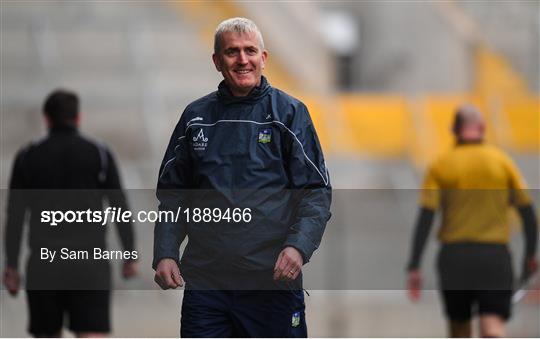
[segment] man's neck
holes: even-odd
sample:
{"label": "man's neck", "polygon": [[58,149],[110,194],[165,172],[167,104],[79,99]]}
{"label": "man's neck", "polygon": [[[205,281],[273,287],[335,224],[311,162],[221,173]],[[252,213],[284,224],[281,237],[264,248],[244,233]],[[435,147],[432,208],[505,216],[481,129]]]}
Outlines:
{"label": "man's neck", "polygon": [[76,124],[59,124],[49,127],[49,131],[50,133],[67,132],[72,132],[77,131],[78,127]]}
{"label": "man's neck", "polygon": [[480,144],[484,141],[482,137],[478,137],[480,138],[459,138],[457,140],[457,144],[459,145],[476,144]]}
{"label": "man's neck", "polygon": [[[231,91],[231,94],[235,97],[244,97],[248,95],[254,87],[246,90],[238,91],[237,91],[230,89]],[[228,87],[230,88],[230,86]]]}
{"label": "man's neck", "polygon": [[253,89],[261,85],[262,77],[260,77],[256,85],[255,86],[244,89],[234,90],[227,81],[225,82],[231,93],[233,97],[245,97],[249,95]]}

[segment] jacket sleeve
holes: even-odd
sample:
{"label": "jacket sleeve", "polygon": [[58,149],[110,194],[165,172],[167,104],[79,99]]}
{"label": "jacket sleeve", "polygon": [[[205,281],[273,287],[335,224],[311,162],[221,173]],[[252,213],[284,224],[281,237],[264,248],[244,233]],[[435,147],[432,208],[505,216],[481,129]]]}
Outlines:
{"label": "jacket sleeve", "polygon": [[[106,195],[110,206],[120,208],[124,211],[128,211],[129,209],[126,197],[122,189],[119,172],[113,154],[108,150],[106,150],[107,163],[106,170],[106,179],[103,187],[106,189]],[[135,248],[135,240],[132,222],[128,221],[129,222],[116,222],[117,229],[123,249],[127,251],[133,251]]]}
{"label": "jacket sleeve", "polygon": [[9,188],[9,195],[7,203],[7,218],[4,238],[7,263],[7,267],[18,269],[21,241],[25,217],[28,207],[24,195],[24,191],[27,187],[24,175],[24,157],[27,150],[22,150],[16,157],[12,170]]}
{"label": "jacket sleeve", "polygon": [[[159,202],[159,211],[171,211],[177,214],[178,207],[185,207],[186,197],[186,190],[192,187],[192,170],[191,161],[188,148],[189,144],[186,139],[185,131],[186,127],[185,118],[185,114],[183,114],[171,137],[160,168],[157,186],[156,195]],[[171,220],[158,220],[155,225],[154,232],[154,255],[152,266],[154,270],[161,259],[168,258],[174,259],[179,264],[179,252],[180,246],[187,234],[187,229],[185,224],[181,222],[176,223]]]}
{"label": "jacket sleeve", "polygon": [[287,130],[288,140],[286,149],[287,159],[286,164],[291,188],[295,191],[297,204],[294,219],[283,247],[291,246],[299,250],[303,257],[304,264],[308,262],[320,243],[327,223],[331,216],[330,209],[332,192],[328,172],[319,141],[308,111],[304,104],[300,104],[293,117]]}

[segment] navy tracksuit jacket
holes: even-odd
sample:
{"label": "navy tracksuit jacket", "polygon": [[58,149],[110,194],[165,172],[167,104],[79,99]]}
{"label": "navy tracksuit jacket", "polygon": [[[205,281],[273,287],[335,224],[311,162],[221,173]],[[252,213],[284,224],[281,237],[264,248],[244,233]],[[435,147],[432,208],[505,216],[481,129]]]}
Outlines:
{"label": "navy tracksuit jacket", "polygon": [[279,253],[285,246],[296,247],[307,262],[320,243],[326,224],[330,217],[331,189],[328,172],[314,127],[306,107],[300,101],[269,85],[263,76],[260,86],[255,88],[247,97],[233,97],[222,81],[218,90],[188,105],[174,131],[160,169],[157,192],[161,210],[177,210],[178,206],[187,207],[252,208],[252,220],[248,223],[156,223],[153,268],[162,258],[171,258],[179,261],[179,246],[187,234],[189,240],[182,259],[182,268],[192,267],[211,269],[223,268],[256,271],[272,269]]}
{"label": "navy tracksuit jacket", "polygon": [[[155,225],[153,268],[162,258],[171,258],[179,262],[186,285],[182,314],[182,336],[306,336],[303,299],[300,276],[293,287],[273,285],[272,271],[280,251],[287,246],[297,248],[307,263],[319,245],[327,222],[330,218],[331,190],[328,172],[314,127],[306,107],[302,102],[273,87],[262,77],[261,84],[245,97],[234,97],[223,81],[218,90],[188,105],[172,135],[160,169],[157,190],[160,210],[176,211],[178,207],[187,208],[251,209],[252,219],[248,222],[186,222],[182,216],[180,223],[160,221]],[[189,240],[180,263],[179,247],[187,234]],[[233,290],[273,290],[277,286],[277,290],[253,294]],[[274,307],[267,299],[276,300]]]}

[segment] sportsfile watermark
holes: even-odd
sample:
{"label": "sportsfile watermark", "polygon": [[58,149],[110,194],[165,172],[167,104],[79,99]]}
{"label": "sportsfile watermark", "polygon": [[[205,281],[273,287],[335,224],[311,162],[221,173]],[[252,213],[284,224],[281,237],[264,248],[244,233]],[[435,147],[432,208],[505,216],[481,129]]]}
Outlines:
{"label": "sportsfile watermark", "polygon": [[[301,197],[317,192],[303,190],[239,190],[220,192],[209,190],[173,190],[160,193],[158,200],[154,189],[125,190],[125,205],[119,200],[117,191],[108,191],[102,204],[95,203],[95,198],[105,195],[102,191],[79,191],[13,190],[0,190],[0,203],[7,212],[5,227],[0,233],[0,242],[8,244],[0,257],[5,263],[7,250],[17,241],[21,230],[32,235],[32,249],[19,256],[20,267],[29,262],[37,267],[30,277],[33,290],[110,289],[111,285],[101,286],[108,266],[117,276],[125,260],[139,260],[141,272],[139,280],[126,283],[116,278],[111,288],[119,290],[133,289],[150,290],[161,288],[153,281],[154,272],[150,264],[154,258],[155,220],[173,222],[164,228],[167,234],[163,237],[179,248],[172,253],[185,266],[179,269],[189,279],[189,264],[197,254],[214,266],[204,270],[202,278],[220,282],[232,280],[242,285],[219,286],[224,289],[252,289],[253,285],[238,274],[238,267],[263,267],[272,270],[283,245],[290,239],[301,237],[310,245],[313,226],[325,222],[314,218],[316,214],[301,211],[313,211],[319,200],[313,205],[298,204]],[[334,189],[332,193],[331,217],[326,224],[322,238],[307,264],[302,267],[303,287],[308,290],[397,290],[405,287],[407,266],[410,257],[422,190],[414,189],[368,189],[356,190]],[[512,208],[509,204],[507,209],[493,212],[490,216],[501,225],[502,232],[510,231],[508,249],[511,256],[515,280],[521,276],[525,246],[520,215],[507,214]],[[442,229],[442,212],[438,210],[421,260],[423,290],[436,289],[439,285],[437,264],[440,248],[434,234]],[[440,192],[445,197],[459,195],[468,202],[466,209],[471,203],[485,202],[488,207],[497,199],[506,200],[517,192],[475,189]],[[130,221],[133,231],[133,246],[124,247],[126,224],[122,220]],[[536,210],[540,205],[540,189],[526,190]],[[24,216],[16,207],[21,204],[31,212]],[[499,287],[480,282],[489,290]],[[272,289],[262,283],[256,289]],[[200,243],[204,250],[193,252]],[[223,198],[225,192],[230,199]]]}
{"label": "sportsfile watermark", "polygon": [[180,222],[195,223],[249,223],[252,219],[252,212],[250,208],[186,208],[178,207],[176,211],[168,210],[162,210],[158,211],[152,210],[146,211],[144,210],[133,213],[132,211],[114,207],[108,207],[103,210],[69,210],[65,211],[55,210],[47,210],[41,211],[40,217],[40,221],[51,226],[57,226],[63,223],[97,223],[104,226],[110,223],[120,223],[135,222],[140,223],[153,222],[165,222],[176,223]]}

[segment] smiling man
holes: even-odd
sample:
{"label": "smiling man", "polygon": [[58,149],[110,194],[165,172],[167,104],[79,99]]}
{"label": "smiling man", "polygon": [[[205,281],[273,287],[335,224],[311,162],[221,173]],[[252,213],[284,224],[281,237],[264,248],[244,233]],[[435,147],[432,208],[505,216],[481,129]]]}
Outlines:
{"label": "smiling man", "polygon": [[[260,31],[252,21],[244,18],[233,18],[220,23],[215,34],[213,61],[216,68],[224,77],[217,90],[187,106],[173,133],[160,169],[157,192],[161,210],[176,210],[180,206],[193,209],[193,219],[173,222],[157,222],[155,229],[153,266],[156,271],[155,281],[164,289],[181,287],[186,282],[182,309],[181,332],[182,337],[307,337],[302,286],[302,269],[319,245],[330,214],[331,192],[328,173],[318,139],[306,106],[298,100],[271,86],[262,74],[268,56]],[[187,235],[188,241],[181,261],[179,255],[180,245]],[[197,208],[203,214],[200,219],[195,218]],[[242,217],[234,219],[237,211],[242,211]],[[205,212],[205,208],[212,211],[211,215]]]}
{"label": "smiling man", "polygon": [[240,97],[247,96],[254,87],[260,86],[262,78],[262,71],[264,68],[267,57],[267,52],[264,48],[261,34],[257,31],[241,33],[234,31],[225,31],[224,29],[220,39],[216,39],[214,47],[215,51],[212,57],[217,70],[222,73],[225,82],[233,96]]}

